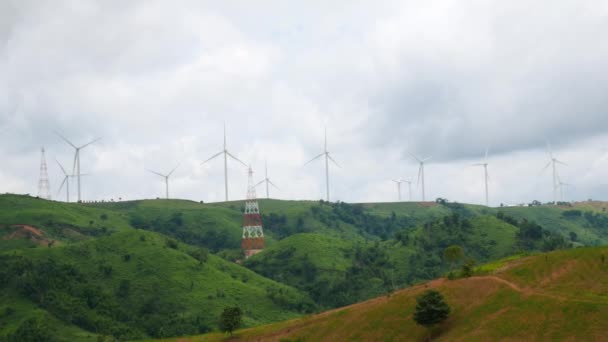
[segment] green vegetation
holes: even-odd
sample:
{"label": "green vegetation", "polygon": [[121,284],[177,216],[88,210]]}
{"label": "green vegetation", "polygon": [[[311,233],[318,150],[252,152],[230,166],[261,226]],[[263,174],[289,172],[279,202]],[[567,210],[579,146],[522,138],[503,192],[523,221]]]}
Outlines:
{"label": "green vegetation", "polygon": [[220,316],[219,323],[219,327],[221,331],[228,332],[232,336],[234,330],[235,330],[241,325],[242,321],[242,310],[238,307],[226,307]]}
{"label": "green vegetation", "polygon": [[[550,340],[608,340],[608,332],[605,328],[605,320],[608,315],[608,266],[600,256],[608,254],[608,247],[573,249],[503,260],[493,273],[451,281],[441,279],[407,288],[396,292],[389,297],[384,296],[343,308],[288,321],[236,331],[234,335],[241,341],[274,340],[332,341],[339,340],[389,341],[424,340],[428,338],[428,330],[416,323],[417,299],[430,289],[441,293],[450,308],[449,316],[439,330],[433,330],[433,340],[443,341]],[[216,332],[179,341],[220,341],[224,338]],[[444,317],[445,307],[440,314],[435,317]]]}
{"label": "green vegetation", "polygon": [[446,320],[450,312],[450,308],[443,297],[440,292],[431,289],[426,291],[421,295],[416,298],[416,306],[413,318],[416,323],[429,329],[429,341],[431,337],[431,329],[438,324]]}
{"label": "green vegetation", "polygon": [[[398,289],[441,276],[454,269],[453,278],[493,272],[510,264],[504,258],[514,255],[524,256],[548,251],[608,243],[608,214],[592,205],[565,207],[546,206],[494,208],[453,203],[443,199],[434,203],[396,203],[350,204],[340,202],[259,200],[265,226],[267,249],[244,261],[240,247],[243,201],[209,204],[179,200],[149,200],[105,203],[69,204],[13,195],[0,195],[0,286],[4,294],[0,298],[0,339],[18,334],[36,334],[38,322],[51,322],[50,336],[60,340],[83,340],[106,336],[121,339],[178,336],[219,329],[218,318],[225,307],[240,306],[244,326],[249,327],[301,316],[313,312],[347,305],[374,297],[393,294]],[[454,259],[445,253],[452,245],[460,248]],[[493,261],[476,269],[472,260],[482,264]]]}

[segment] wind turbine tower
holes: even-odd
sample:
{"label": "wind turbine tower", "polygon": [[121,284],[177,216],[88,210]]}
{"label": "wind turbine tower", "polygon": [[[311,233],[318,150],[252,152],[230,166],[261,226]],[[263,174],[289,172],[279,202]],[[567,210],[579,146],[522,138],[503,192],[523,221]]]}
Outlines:
{"label": "wind turbine tower", "polygon": [[417,179],[418,184],[421,184],[422,198],[423,203],[425,200],[425,185],[424,168],[425,162],[431,159],[433,157],[431,156],[422,159],[410,153],[411,156],[418,161],[419,165],[418,180]]}
{"label": "wind turbine tower", "polygon": [[219,152],[203,162],[202,165],[213,159],[223,154],[224,156],[224,168],[225,190],[225,201],[228,201],[228,166],[227,162],[229,157],[240,163],[246,167],[248,165],[233,155],[227,150],[226,137],[226,128],[224,123],[223,150]]}
{"label": "wind turbine tower", "polygon": [[277,189],[280,189],[269,179],[268,174],[267,164],[265,161],[265,178],[261,181],[256,184],[255,187],[263,183],[265,183],[266,194],[266,198],[269,199],[269,185],[271,185]]}
{"label": "wind turbine tower", "polygon": [[324,152],[316,156],[306,163],[303,165],[306,165],[317,159],[321,157],[325,157],[325,163],[326,185],[326,199],[329,203],[330,199],[330,195],[329,174],[329,161],[331,160],[336,166],[340,167],[336,161],[331,157],[330,153],[327,149],[327,130],[325,129]]}
{"label": "wind turbine tower", "polygon": [[167,174],[162,174],[158,172],[151,170],[146,170],[163,178],[164,178],[165,182],[166,194],[166,199],[169,199],[169,178],[173,173],[179,166],[179,164]]}
{"label": "wind turbine tower", "polygon": [[554,156],[552,152],[551,146],[548,142],[547,146],[548,146],[550,160],[549,161],[542,170],[543,171],[550,166],[552,166],[552,171],[553,199],[553,205],[557,204],[558,181],[557,168],[557,164],[561,164],[565,166],[567,166],[567,164],[559,160]]}
{"label": "wind turbine tower", "polygon": [[484,172],[485,192],[485,205],[489,207],[489,200],[488,179],[488,170],[487,168],[488,164],[487,160],[488,156],[488,149],[486,149],[484,160],[482,163],[477,163],[472,165],[475,166],[481,166],[484,168]]}
{"label": "wind turbine tower", "polygon": [[557,185],[559,188],[560,197],[560,201],[562,202],[564,201],[563,188],[572,185],[564,182],[563,183],[558,174],[557,180],[558,178],[558,182]]}
{"label": "wind turbine tower", "polygon": [[51,200],[50,186],[46,161],[45,158],[45,150],[42,146],[41,152],[40,175],[38,185],[38,197],[44,199]]}
{"label": "wind turbine tower", "polygon": [[64,137],[58,133],[56,133],[61,139],[74,148],[75,152],[74,157],[73,169],[72,174],[74,174],[75,169],[75,175],[77,179],[77,199],[80,204],[81,200],[81,180],[80,157],[80,151],[84,148],[100,140],[102,138],[98,138],[78,147]]}
{"label": "wind turbine tower", "polygon": [[392,182],[396,183],[398,195],[398,201],[401,201],[401,184],[405,181],[401,180],[394,180],[393,178]]}
{"label": "wind turbine tower", "polygon": [[403,180],[401,181],[408,184],[409,201],[412,201],[412,181],[407,180]]}

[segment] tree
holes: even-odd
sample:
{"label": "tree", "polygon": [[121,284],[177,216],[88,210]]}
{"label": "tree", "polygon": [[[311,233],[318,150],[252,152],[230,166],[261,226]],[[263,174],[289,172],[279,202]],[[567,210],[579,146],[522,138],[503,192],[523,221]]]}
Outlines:
{"label": "tree", "polygon": [[464,257],[464,253],[462,247],[461,247],[457,245],[453,245],[446,248],[445,247],[444,254],[444,259],[446,259],[450,264],[451,269],[453,269],[454,264]]}
{"label": "tree", "polygon": [[470,258],[462,265],[462,272],[461,272],[463,277],[471,277],[473,274],[474,267],[476,262],[475,261],[474,259]]}
{"label": "tree", "polygon": [[429,333],[429,341],[430,339],[430,334],[432,327],[446,320],[451,310],[448,304],[446,303],[442,294],[435,290],[428,290],[416,298],[416,306],[413,318],[416,323],[426,327]]}
{"label": "tree", "polygon": [[237,329],[241,325],[242,319],[242,310],[238,307],[225,307],[220,317],[219,324],[219,328],[224,332],[228,332],[232,336],[233,331]]}
{"label": "tree", "polygon": [[197,260],[198,260],[200,265],[204,264],[208,259],[209,252],[208,249],[204,248],[198,248],[198,249],[192,252],[191,253],[190,255]]}

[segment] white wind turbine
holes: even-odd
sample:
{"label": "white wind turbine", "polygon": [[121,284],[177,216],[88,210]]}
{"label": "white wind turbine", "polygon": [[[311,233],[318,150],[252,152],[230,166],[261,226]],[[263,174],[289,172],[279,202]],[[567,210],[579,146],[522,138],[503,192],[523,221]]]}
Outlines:
{"label": "white wind turbine", "polygon": [[487,170],[488,162],[487,163],[488,155],[488,149],[486,149],[484,160],[482,163],[477,163],[472,165],[475,166],[482,166],[484,169],[485,192],[485,205],[489,207],[488,180],[488,168]]}
{"label": "white wind turbine", "polygon": [[261,184],[264,183],[265,183],[266,193],[266,198],[269,199],[269,185],[271,185],[277,189],[279,189],[268,177],[267,161],[266,163],[265,161],[265,178],[261,181],[254,185],[256,187]]}
{"label": "white wind turbine", "polygon": [[549,167],[550,166],[552,166],[552,170],[553,184],[552,182],[553,188],[553,204],[557,204],[558,178],[556,164],[561,164],[565,166],[567,166],[567,164],[561,161],[554,157],[551,146],[548,142],[547,145],[550,158],[550,160],[549,161],[542,170],[543,171]]}
{"label": "white wind turbine", "polygon": [[[72,174],[77,177],[77,186],[78,202],[81,202],[81,183],[80,179],[81,175],[80,168],[80,150],[100,140],[102,138],[98,138],[78,147],[64,137],[60,133],[55,132],[58,136],[75,149],[73,169]],[[75,169],[75,175],[73,174]]]}
{"label": "white wind turbine", "polygon": [[559,188],[560,197],[560,201],[563,202],[564,200],[563,192],[563,188],[571,185],[571,184],[563,182],[562,181],[558,174],[557,177],[558,181],[557,185]]}
{"label": "white wind turbine", "polygon": [[306,165],[319,158],[324,156],[325,158],[325,162],[326,184],[326,196],[328,203],[330,200],[330,196],[329,175],[329,160],[331,160],[336,166],[340,167],[336,161],[330,156],[330,152],[327,149],[327,137],[326,128],[325,131],[325,135],[324,152],[316,156],[306,163],[303,165]]}
{"label": "white wind turbine", "polygon": [[226,139],[226,132],[225,123],[224,126],[224,131],[223,150],[219,152],[203,162],[201,163],[204,164],[213,159],[223,154],[224,156],[224,168],[225,190],[225,200],[228,201],[228,171],[227,164],[228,156],[235,160],[239,162],[247,168],[247,164],[246,164],[233,155],[227,150]]}
{"label": "white wind turbine", "polygon": [[151,170],[148,169],[146,170],[163,178],[164,178],[165,182],[166,194],[166,199],[169,199],[169,178],[173,173],[179,166],[179,164],[167,174],[164,174]]}
{"label": "white wind turbine", "polygon": [[391,181],[395,183],[396,183],[398,195],[398,201],[401,201],[401,185],[404,181],[400,179],[398,180],[396,180],[392,179]]}
{"label": "white wind turbine", "polygon": [[418,179],[416,183],[421,184],[422,188],[422,200],[424,203],[425,199],[425,186],[424,169],[424,165],[426,161],[431,160],[432,156],[427,157],[423,159],[421,159],[414,155],[410,153],[411,156],[418,161],[419,165]]}
{"label": "white wind turbine", "polygon": [[401,181],[408,184],[409,200],[410,201],[412,201],[412,181],[407,180],[403,180]]}
{"label": "white wind turbine", "polygon": [[70,177],[73,177],[73,175],[68,174],[63,166],[56,160],[57,163],[61,169],[64,175],[64,178],[61,184],[57,193],[59,194],[61,191],[64,185],[66,186],[66,202],[70,202],[69,197],[69,183]]}

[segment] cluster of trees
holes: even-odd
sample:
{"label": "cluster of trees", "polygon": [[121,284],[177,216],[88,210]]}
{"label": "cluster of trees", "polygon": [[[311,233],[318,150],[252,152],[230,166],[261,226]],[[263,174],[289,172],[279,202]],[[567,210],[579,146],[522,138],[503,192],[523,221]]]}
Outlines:
{"label": "cluster of trees", "polygon": [[[360,233],[365,236],[378,237],[384,241],[392,237],[396,231],[414,227],[416,222],[412,218],[405,216],[398,216],[393,212],[388,218],[370,214],[360,205],[341,202],[330,202],[320,201],[320,205],[311,208],[311,212],[315,218],[329,227],[335,227],[338,222],[343,222],[358,228]],[[323,209],[327,207],[331,209],[328,211]]]}
{"label": "cluster of trees", "polygon": [[[358,245],[351,250],[345,251],[345,257],[351,260],[351,266],[344,271],[319,269],[311,260],[309,254],[297,255],[294,247],[275,251],[267,251],[263,260],[257,259],[251,259],[245,262],[245,266],[260,274],[280,282],[285,283],[307,292],[319,307],[324,308],[342,306],[385,293],[389,289],[395,285],[392,277],[394,265],[390,263],[387,253],[378,242],[368,246]],[[291,307],[300,310],[312,311],[315,307],[306,303],[295,303],[298,307]]]}
{"label": "cluster of trees", "polygon": [[268,215],[262,215],[263,222],[265,231],[266,231],[274,237],[279,240],[294,234],[307,232],[310,231],[304,224],[304,218],[300,216],[295,219],[295,223],[288,222],[287,216],[284,214],[280,214],[272,213]]}
{"label": "cluster of trees", "polygon": [[135,228],[143,229],[158,232],[176,238],[185,243],[197,246],[203,246],[214,252],[217,252],[224,249],[239,248],[240,244],[240,240],[238,235],[231,235],[227,229],[214,229],[204,228],[194,224],[185,224],[183,213],[179,212],[174,212],[169,215],[161,215],[160,213],[155,216],[148,213],[143,213],[135,212],[130,215],[129,222]]}
{"label": "cluster of trees", "polygon": [[583,215],[587,222],[589,226],[590,226],[603,229],[608,228],[608,215],[603,214],[599,213],[595,213],[590,211],[586,211]]}
{"label": "cluster of trees", "polygon": [[[183,315],[181,306],[168,300],[169,296],[158,287],[148,291],[132,291],[130,282],[126,280],[111,282],[114,286],[102,286],[100,279],[112,277],[112,267],[107,265],[102,265],[96,270],[83,271],[71,264],[62,262],[53,258],[35,261],[25,257],[4,255],[0,257],[0,288],[4,291],[17,291],[22,295],[60,319],[89,331],[94,331],[120,339],[141,339],[148,336],[159,337],[202,333],[209,330],[201,315],[187,316]],[[35,333],[30,331],[24,331],[23,333]]]}
{"label": "cluster of trees", "polygon": [[444,251],[451,246],[460,246],[467,251],[467,255],[471,258],[478,260],[488,260],[491,254],[491,247],[496,244],[496,241],[480,236],[473,234],[473,226],[468,218],[463,218],[457,211],[451,214],[427,223],[423,225],[423,234],[411,237],[407,232],[401,232],[399,238],[402,243],[408,245],[413,248],[416,252],[409,257],[408,264],[408,271],[405,281],[411,283],[421,280],[431,279],[441,275],[448,269],[449,265],[444,262]]}
{"label": "cluster of trees", "polygon": [[518,228],[519,229],[516,235],[517,248],[522,251],[535,251],[533,250],[548,251],[572,247],[571,243],[567,242],[561,234],[555,233],[545,229],[537,223],[523,219],[519,221],[512,217],[502,212],[498,212],[496,215],[497,218]]}

